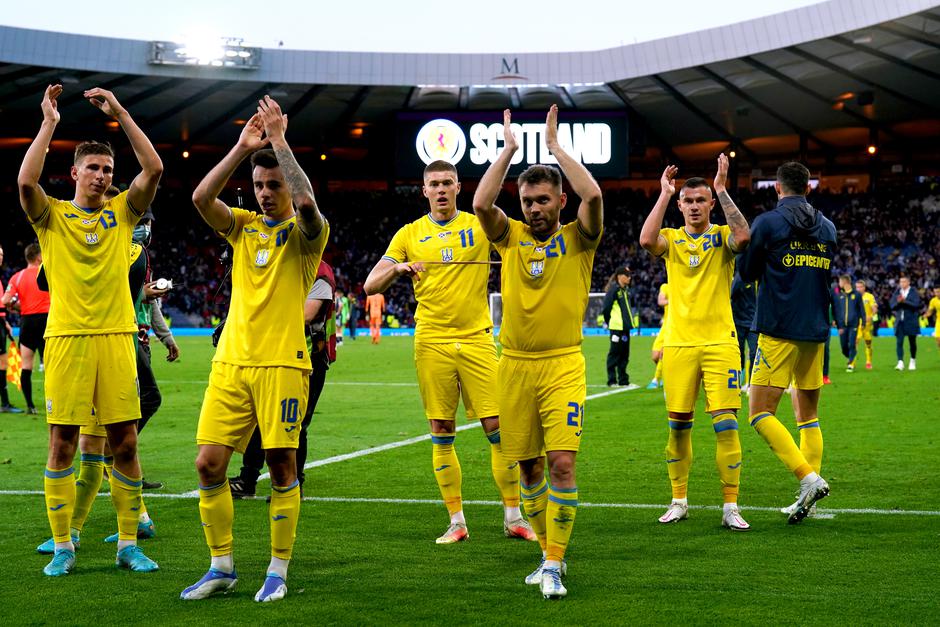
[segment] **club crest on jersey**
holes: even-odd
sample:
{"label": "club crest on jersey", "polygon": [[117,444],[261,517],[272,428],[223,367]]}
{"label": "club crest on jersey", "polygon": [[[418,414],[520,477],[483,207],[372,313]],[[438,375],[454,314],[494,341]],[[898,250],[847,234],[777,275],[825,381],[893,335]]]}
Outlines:
{"label": "club crest on jersey", "polygon": [[690,268],[694,268],[700,266],[700,255],[694,254],[689,256],[689,264]]}
{"label": "club crest on jersey", "polygon": [[530,261],[530,276],[537,278],[543,276],[545,261],[543,260]]}
{"label": "club crest on jersey", "polygon": [[87,233],[85,235],[86,243],[89,245],[96,245],[99,241],[99,237],[97,233]]}
{"label": "club crest on jersey", "polygon": [[267,265],[270,255],[270,249],[261,249],[256,252],[255,264],[259,267],[263,267]]}
{"label": "club crest on jersey", "polygon": [[453,261],[454,257],[454,249],[449,247],[441,249],[441,256],[443,262],[449,262]]}

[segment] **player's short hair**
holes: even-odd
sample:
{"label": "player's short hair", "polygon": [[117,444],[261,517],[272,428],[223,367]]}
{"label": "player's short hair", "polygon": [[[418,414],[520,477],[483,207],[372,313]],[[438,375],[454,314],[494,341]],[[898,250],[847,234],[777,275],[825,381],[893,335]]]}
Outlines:
{"label": "player's short hair", "polygon": [[777,168],[776,179],[785,194],[794,195],[805,195],[810,177],[810,172],[808,168],[799,162],[786,162]]}
{"label": "player's short hair", "polygon": [[533,185],[546,182],[560,190],[562,186],[562,176],[560,171],[556,168],[548,165],[537,164],[531,166],[525,170],[518,176],[517,183],[519,187],[526,185]]}
{"label": "player's short hair", "polygon": [[257,167],[261,167],[267,169],[271,169],[279,167],[279,163],[277,160],[276,155],[273,149],[261,149],[251,154],[250,161],[252,168]]}
{"label": "player's short hair", "polygon": [[105,198],[110,199],[115,197],[121,193],[121,191],[116,185],[112,185],[105,191],[104,196]]}
{"label": "player's short hair", "polygon": [[39,243],[32,243],[27,245],[25,249],[25,257],[28,263],[32,263],[34,261],[39,257],[41,253],[41,249]]}
{"label": "player's short hair", "polygon": [[680,191],[686,189],[694,189],[702,187],[705,187],[712,191],[711,185],[709,184],[707,180],[701,177],[691,177],[686,180],[680,189]]}
{"label": "player's short hair", "polygon": [[453,173],[455,179],[458,178],[457,169],[453,164],[444,160],[436,160],[429,163],[424,169],[423,176],[425,179],[430,173],[439,172],[448,172]]}
{"label": "player's short hair", "polygon": [[93,155],[102,155],[111,157],[113,159],[115,155],[114,151],[110,144],[94,141],[85,141],[78,144],[75,149],[73,163],[75,165],[79,165],[86,156]]}
{"label": "player's short hair", "polygon": [[843,274],[839,276],[839,280],[851,283],[851,278],[848,274]]}

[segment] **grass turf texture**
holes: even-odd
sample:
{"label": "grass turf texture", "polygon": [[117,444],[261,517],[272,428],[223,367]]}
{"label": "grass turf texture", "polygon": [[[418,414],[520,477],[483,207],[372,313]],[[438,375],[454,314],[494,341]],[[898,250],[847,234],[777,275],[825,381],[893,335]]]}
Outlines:
{"label": "grass turf texture", "polygon": [[[4,624],[225,623],[302,620],[323,623],[634,623],[797,622],[846,623],[929,622],[936,612],[934,569],[940,516],[837,513],[836,518],[788,526],[782,514],[747,507],[777,507],[791,503],[796,483],[740,414],[744,461],[741,503],[753,531],[742,535],[721,529],[718,509],[692,509],[690,520],[668,527],[655,522],[663,510],[581,506],[569,552],[568,599],[548,604],[521,579],[538,563],[535,545],[502,538],[500,507],[490,504],[466,504],[471,540],[444,548],[432,542],[447,526],[446,510],[439,504],[305,501],[285,600],[268,607],[253,602],[269,557],[267,507],[263,500],[236,501],[235,542],[240,585],[232,596],[200,602],[181,602],[178,593],[205,573],[208,560],[195,499],[148,498],[159,536],[141,545],[162,567],[156,574],[133,574],[113,568],[114,546],[100,543],[116,526],[108,497],[99,498],[86,524],[74,574],[53,581],[40,573],[48,558],[33,551],[49,534],[41,496],[0,495],[0,596],[4,601]],[[918,372],[895,372],[893,337],[875,343],[875,370],[846,374],[834,344],[831,386],[825,387],[820,414],[826,443],[823,471],[834,491],[821,508],[940,510],[940,458],[931,418],[940,414],[940,356],[930,339],[922,338]],[[385,338],[378,347],[363,339],[342,346],[311,427],[310,461],[426,434],[413,368],[410,338]],[[663,456],[667,428],[661,392],[642,389],[589,400],[577,475],[582,504],[667,503],[670,494]],[[167,484],[159,493],[180,494],[196,487],[194,432],[212,350],[207,338],[181,338],[182,362],[168,365],[162,347],[154,346],[154,364],[164,397],[163,407],[140,437],[145,477]],[[438,500],[427,441],[307,470],[307,497]],[[0,490],[41,490],[47,438],[44,420],[2,413],[0,423]],[[720,491],[714,463],[714,436],[700,404],[689,493],[692,505],[720,506]],[[457,435],[466,500],[496,501],[485,439],[478,428]],[[606,338],[586,338],[589,395],[604,392]],[[650,338],[634,338],[630,371],[633,382],[643,385],[651,378]],[[792,413],[785,399],[779,417],[792,428]],[[238,455],[229,474],[237,473]]]}

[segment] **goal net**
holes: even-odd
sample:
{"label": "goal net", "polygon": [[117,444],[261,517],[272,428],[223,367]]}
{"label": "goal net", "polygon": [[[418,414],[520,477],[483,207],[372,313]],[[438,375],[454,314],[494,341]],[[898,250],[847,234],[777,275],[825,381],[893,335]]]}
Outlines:
{"label": "goal net", "polygon": [[[590,293],[583,322],[583,326],[589,328],[597,328],[603,326],[603,321],[602,312],[605,293],[601,292]],[[499,327],[502,322],[502,301],[501,294],[495,292],[489,294],[489,302],[490,310],[494,326]]]}

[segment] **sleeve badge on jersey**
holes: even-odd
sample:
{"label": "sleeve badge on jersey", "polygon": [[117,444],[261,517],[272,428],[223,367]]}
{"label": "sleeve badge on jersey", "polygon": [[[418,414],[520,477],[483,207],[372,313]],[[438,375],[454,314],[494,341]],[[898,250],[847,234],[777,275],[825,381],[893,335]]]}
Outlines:
{"label": "sleeve badge on jersey", "polygon": [[689,264],[690,268],[694,268],[700,266],[700,255],[694,254],[689,256]]}
{"label": "sleeve badge on jersey", "polygon": [[263,267],[267,265],[269,259],[270,253],[270,249],[262,249],[257,251],[255,261],[256,266]]}
{"label": "sleeve badge on jersey", "polygon": [[443,262],[449,262],[453,261],[454,257],[454,249],[449,247],[441,249],[441,256]]}

